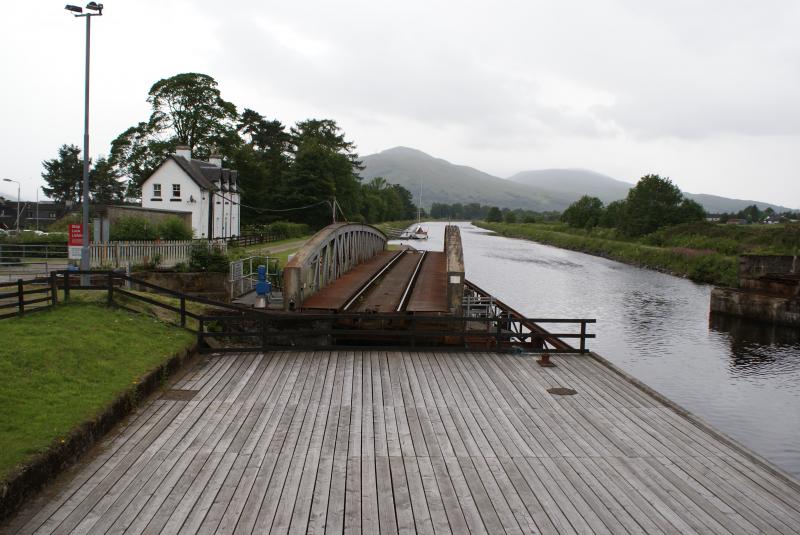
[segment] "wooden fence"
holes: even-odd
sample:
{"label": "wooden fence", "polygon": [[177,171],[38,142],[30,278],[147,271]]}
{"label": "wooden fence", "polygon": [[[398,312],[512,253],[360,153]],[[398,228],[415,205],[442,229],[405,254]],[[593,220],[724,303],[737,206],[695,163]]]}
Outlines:
{"label": "wooden fence", "polygon": [[[0,319],[20,316],[26,313],[46,309],[57,302],[57,290],[54,283],[55,277],[49,278],[38,278],[26,280],[20,279],[16,281],[0,283]],[[28,296],[37,296],[32,299]]]}

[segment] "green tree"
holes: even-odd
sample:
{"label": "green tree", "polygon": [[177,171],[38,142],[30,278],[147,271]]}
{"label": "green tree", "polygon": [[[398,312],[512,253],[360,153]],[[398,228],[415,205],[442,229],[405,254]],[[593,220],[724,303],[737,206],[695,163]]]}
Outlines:
{"label": "green tree", "polygon": [[502,222],[503,218],[503,214],[499,208],[494,206],[489,209],[486,219],[489,222]]}
{"label": "green tree", "polygon": [[44,171],[41,176],[48,185],[41,188],[47,196],[59,202],[78,202],[81,198],[82,186],[83,164],[81,156],[81,149],[75,145],[64,144],[59,149],[57,158],[43,161]]}
{"label": "green tree", "polygon": [[573,227],[585,228],[590,229],[598,225],[603,214],[603,202],[598,198],[584,195],[577,201],[571,204],[564,212],[562,216],[562,221]]}
{"label": "green tree", "polygon": [[654,231],[663,226],[673,225],[681,222],[680,205],[684,198],[678,187],[668,178],[664,178],[654,174],[650,174],[641,178],[637,184],[629,190],[625,205],[625,210],[620,219],[618,229],[628,236],[640,236]]}
{"label": "green tree", "polygon": [[742,219],[746,219],[748,222],[753,223],[760,221],[763,217],[763,214],[760,210],[757,205],[754,204],[749,206],[737,213],[737,218]]}
{"label": "green tree", "polygon": [[156,82],[149,91],[147,101],[151,107],[151,114],[148,120],[129,128],[112,142],[111,160],[118,174],[131,180],[130,192],[136,194],[140,183],[152,173],[157,165],[179,145],[188,145],[198,157],[208,157],[215,149],[228,153],[241,142],[236,132],[235,123],[238,117],[234,105],[222,99],[216,81],[208,75],[196,73],[183,73]]}
{"label": "green tree", "polygon": [[516,223],[517,221],[516,213],[514,211],[508,210],[503,215],[503,221],[506,223]]}
{"label": "green tree", "polygon": [[626,204],[626,200],[617,200],[608,204],[603,211],[598,224],[603,227],[610,228],[614,228],[619,227],[621,219],[625,212]]}
{"label": "green tree", "polygon": [[123,183],[119,181],[113,166],[107,158],[103,157],[99,157],[90,172],[90,191],[93,202],[103,204],[118,203],[124,201],[125,191],[125,187]]}

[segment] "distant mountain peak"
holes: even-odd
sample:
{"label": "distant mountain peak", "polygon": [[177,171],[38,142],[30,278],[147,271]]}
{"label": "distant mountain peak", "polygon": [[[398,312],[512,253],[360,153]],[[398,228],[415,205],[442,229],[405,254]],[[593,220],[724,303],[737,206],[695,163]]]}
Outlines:
{"label": "distant mountain peak", "polygon": [[[429,208],[432,203],[477,203],[504,208],[522,208],[536,211],[563,210],[584,194],[600,198],[605,203],[625,198],[628,191],[634,184],[590,170],[578,168],[560,168],[522,171],[506,179],[500,178],[471,167],[455,164],[410,147],[398,146],[361,158],[365,167],[360,174],[366,181],[380,175],[390,183],[402,185],[412,192],[417,192],[422,182],[424,206]],[[700,202],[708,212],[736,212],[751,204],[756,204],[762,209],[771,207],[780,213],[789,209],[767,203],[726,198],[712,195],[684,194]]]}

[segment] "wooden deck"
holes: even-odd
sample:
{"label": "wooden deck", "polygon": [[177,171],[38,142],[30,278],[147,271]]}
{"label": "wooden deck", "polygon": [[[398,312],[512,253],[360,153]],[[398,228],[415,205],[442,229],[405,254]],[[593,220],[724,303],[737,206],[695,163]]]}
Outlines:
{"label": "wooden deck", "polygon": [[[797,533],[800,528],[800,486],[723,437],[668,406],[590,356],[554,356],[555,368],[539,368],[532,356],[472,353],[297,352],[212,356],[177,383],[168,394],[145,405],[92,456],[27,507],[5,530],[9,532],[162,532],[422,533]],[[562,386],[578,391],[572,396],[551,395],[546,389]]]}

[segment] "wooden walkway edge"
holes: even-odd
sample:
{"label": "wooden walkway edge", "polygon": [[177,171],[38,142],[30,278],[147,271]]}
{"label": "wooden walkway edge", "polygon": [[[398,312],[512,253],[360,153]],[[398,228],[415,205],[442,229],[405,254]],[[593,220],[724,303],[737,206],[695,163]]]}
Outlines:
{"label": "wooden walkway edge", "polygon": [[[144,405],[88,458],[0,528],[1,533],[418,533],[761,533],[790,534],[800,532],[800,482],[596,355],[560,355],[552,357],[555,368],[539,368],[535,356],[491,353],[348,351],[215,354],[198,363],[162,396]],[[575,395],[557,395],[548,391],[557,387],[575,390]]]}

